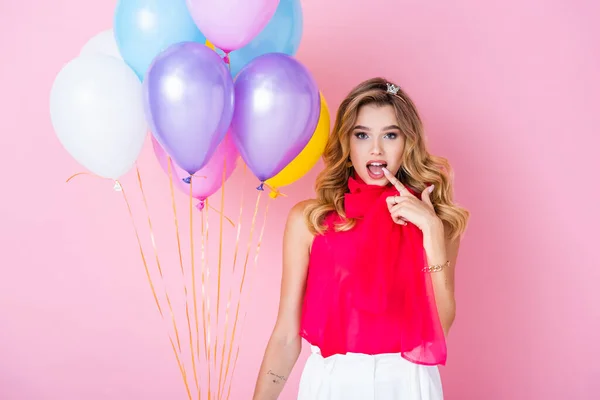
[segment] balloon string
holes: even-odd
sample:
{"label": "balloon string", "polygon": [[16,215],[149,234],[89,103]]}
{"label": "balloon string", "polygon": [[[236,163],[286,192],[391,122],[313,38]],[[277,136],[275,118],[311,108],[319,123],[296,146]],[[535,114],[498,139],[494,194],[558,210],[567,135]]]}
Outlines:
{"label": "balloon string", "polygon": [[[264,212],[263,223],[259,236],[254,259],[253,271],[256,271],[258,264],[258,260],[262,242],[265,230],[269,207],[271,199],[268,199]],[[238,340],[236,351],[236,355],[233,366],[231,378],[229,383],[227,399],[229,399],[232,384],[235,374],[235,370],[237,363],[240,348],[240,344]],[[251,295],[254,284],[256,273],[253,273],[251,279],[248,297],[251,298]],[[244,329],[247,315],[248,311],[244,311],[244,315],[240,332],[240,337],[243,333]],[[239,303],[238,301],[238,312],[239,310]]]}
{"label": "balloon string", "polygon": [[[225,381],[222,381],[226,345],[227,345],[228,322],[231,303],[233,285],[230,285],[225,316],[224,339],[221,355],[221,360],[219,378],[219,385],[218,398],[222,398],[222,392],[224,388]],[[240,204],[236,238],[231,275],[233,281],[235,274],[241,232],[244,198],[244,191],[242,187],[240,199]],[[244,165],[242,180],[244,183],[248,166]],[[233,341],[233,336],[230,340]]]}
{"label": "balloon string", "polygon": [[[144,253],[138,229],[134,219],[131,207],[122,184],[117,180],[115,180],[115,189],[121,191],[126,204],[132,225],[133,226],[146,275],[149,284],[158,310],[161,317],[166,323],[165,317],[156,292],[149,270],[147,260]],[[192,398],[187,379],[187,374],[183,363],[179,356],[181,351],[180,346],[178,352],[172,337],[167,333],[173,351],[189,398],[191,400]],[[108,178],[104,178],[89,172],[81,172],[73,175],[66,180],[67,184],[75,177],[83,175],[89,175],[104,179],[110,179]],[[142,194],[144,193],[141,185],[141,181],[138,168],[138,179],[142,190]],[[178,338],[178,332],[175,324],[175,331]],[[149,212],[148,214],[148,219],[150,223]],[[173,318],[172,309],[171,314]]]}
{"label": "balloon string", "polygon": [[[209,400],[212,400],[211,391],[211,349],[210,340],[211,336],[210,299],[209,282],[210,284],[210,269],[208,263],[208,251],[209,229],[208,210],[206,207],[202,213],[202,239],[201,243],[202,277],[202,292],[203,300],[202,305],[204,337],[205,360],[207,364],[208,382],[208,396]],[[208,199],[205,199],[206,202],[208,206]]]}
{"label": "balloon string", "polygon": [[[147,215],[147,219],[149,228],[150,236],[160,276],[163,282],[164,292],[168,305],[172,320],[173,325],[175,332],[178,348],[181,355],[181,350],[180,337],[172,305],[166,286],[160,261],[151,219],[150,216],[149,208],[143,185],[139,168],[136,163],[136,173],[139,186],[142,196]],[[189,333],[191,338],[191,328],[189,315],[189,311],[187,297],[187,288],[184,282],[184,292],[186,295],[186,313]],[[193,372],[197,390],[199,391],[199,386],[195,364],[192,357]],[[193,348],[191,339],[190,340],[191,353],[193,353]],[[185,281],[185,274],[182,266],[181,271]],[[177,222],[176,214],[175,212],[175,217]],[[169,170],[170,168],[170,162],[169,164]]]}
{"label": "balloon string", "polygon": [[[122,184],[117,180],[115,180],[115,190],[121,191],[125,202],[127,206],[131,221],[138,243],[140,253],[147,277],[157,308],[162,319],[165,320],[165,316],[159,301],[149,270],[148,265],[143,249],[137,226],[134,219],[131,207]],[[169,340],[182,376],[188,397],[191,400],[192,396],[188,383],[185,367],[180,357],[181,351],[181,347],[179,334],[171,302],[165,287],[165,296],[168,303],[177,341],[177,347],[170,334],[168,334]],[[136,164],[136,169],[137,177],[147,214],[148,221],[151,239],[159,271],[164,285],[164,279],[158,253],[147,201],[144,190],[138,165]],[[181,270],[184,277],[184,291],[186,295],[186,313],[190,335],[190,346],[193,354],[193,348],[191,336],[191,329],[187,299],[187,288],[185,285],[185,277],[183,267],[179,237],[179,232],[175,205],[171,171],[169,171],[170,175],[171,188],[177,233]],[[89,172],[79,172],[69,177],[66,181],[68,183],[77,176],[88,175],[103,179],[107,179]],[[200,390],[195,365],[194,363],[194,374],[199,395],[200,397]],[[172,165],[169,161],[169,170]]]}
{"label": "balloon string", "polygon": [[[192,291],[196,334],[196,348],[199,349],[199,332],[198,309],[197,305],[195,267],[193,227],[193,183],[190,181],[189,212],[190,249],[191,261]],[[192,330],[189,317],[188,296],[186,281],[184,273],[183,263],[181,263],[181,270],[184,282],[186,305],[186,313],[188,324],[189,335],[192,365],[198,391],[198,398],[201,398],[200,386],[198,377],[194,352],[193,337]],[[175,207],[174,196],[172,200],[175,212]],[[171,164],[169,161],[169,171],[171,174]],[[199,354],[198,356],[198,363],[199,361]]]}
{"label": "balloon string", "polygon": [[226,383],[227,380],[232,353],[234,340],[235,340],[239,316],[242,294],[245,283],[248,263],[252,241],[256,224],[256,219],[258,214],[259,206],[263,191],[258,191],[258,193],[254,213],[252,219],[250,231],[243,268],[242,276],[239,291],[239,296],[237,302],[232,334],[232,339],[229,344],[228,354],[224,380]]}
{"label": "balloon string", "polygon": [[236,349],[235,353],[235,357],[233,361],[233,368],[231,372],[231,378],[229,381],[229,385],[227,388],[227,395],[226,399],[229,400],[229,396],[231,395],[231,383],[233,382],[233,378],[235,375],[235,368],[237,364],[237,360],[239,355],[240,355],[240,347],[239,345]]}
{"label": "balloon string", "polygon": [[[173,210],[173,216],[175,224],[175,235],[177,239],[177,249],[179,257],[179,266],[183,280],[183,288],[185,296],[185,312],[188,328],[188,333],[190,340],[190,348],[194,373],[194,378],[196,381],[196,387],[200,394],[200,385],[196,368],[196,364],[194,358],[194,348],[192,336],[192,328],[190,319],[190,315],[188,297],[188,293],[185,275],[185,270],[183,267],[183,257],[181,249],[181,237],[179,231],[179,220],[177,217],[177,204],[175,201],[175,189],[173,185],[173,176],[172,161],[170,156],[168,161],[169,185],[171,196],[171,203]],[[192,265],[192,291],[194,299],[194,308],[196,331],[198,331],[198,312],[196,306],[196,292],[194,276],[194,270]]]}
{"label": "balloon string", "polygon": [[216,331],[214,349],[214,360],[215,374],[217,367],[217,357],[218,339],[219,325],[220,307],[221,287],[222,265],[223,241],[223,217],[225,201],[225,183],[226,179],[227,163],[225,158],[224,160],[223,167],[221,191],[221,200],[220,221],[219,244],[218,266],[217,293],[216,322]]}
{"label": "balloon string", "polygon": [[136,164],[136,170],[137,178],[139,186],[142,196],[147,216],[147,219],[151,241],[157,265],[158,270],[161,278],[163,282],[163,287],[171,316],[172,317],[172,321],[176,335],[177,345],[180,352],[181,352],[181,348],[180,339],[170,297],[168,295],[160,261],[157,248],[156,241],[150,216],[149,209],[143,186],[139,169]]}
{"label": "balloon string", "polygon": [[[110,178],[104,178],[93,174],[88,172],[81,172],[73,175],[69,177],[66,181],[66,183],[67,183],[74,178],[81,175],[90,175],[98,178],[110,180]],[[235,224],[232,219],[225,215],[223,216],[231,226],[235,228]],[[206,203],[208,207],[209,207],[214,211],[221,213],[221,211],[212,206],[208,205],[208,203]],[[206,176],[195,176],[194,174],[194,177],[206,178]],[[273,190],[275,189],[271,189],[268,185],[269,189]],[[279,195],[285,196],[287,196],[283,194]],[[244,168],[246,168],[245,165]],[[170,164],[169,167],[170,169]]]}
{"label": "balloon string", "polygon": [[266,186],[270,191],[269,196],[273,199],[275,199],[279,197],[287,197],[287,195],[279,190],[279,189],[273,187],[265,183],[264,186]]}
{"label": "balloon string", "polygon": [[[225,216],[223,217],[233,226],[231,227],[235,227],[235,225],[234,223],[229,217]],[[219,213],[221,213],[221,211],[211,206],[206,203],[208,207]],[[200,176],[192,175],[192,177],[207,178],[206,176]],[[191,185],[192,180],[191,180],[187,183]]]}
{"label": "balloon string", "polygon": [[89,175],[100,178],[105,179],[110,179],[108,178],[103,178],[97,175],[93,174],[89,172],[78,172],[80,173],[76,173],[69,177],[66,181],[66,183],[68,183],[74,178],[78,176],[85,175]]}
{"label": "balloon string", "polygon": [[231,226],[235,228],[236,225],[235,224],[231,219],[223,214],[222,211],[219,210],[212,206],[207,206],[209,207],[214,211],[223,215],[223,218],[228,221],[231,225]]}
{"label": "balloon string", "polygon": [[[143,251],[138,229],[134,219],[130,204],[126,195],[124,188],[120,185],[124,200],[126,204],[132,225],[133,226],[142,260],[147,278],[149,284],[159,313],[164,322],[165,319],[163,311],[157,296],[155,287],[150,274],[147,261]],[[170,334],[168,334],[170,343],[183,379],[186,390],[189,400],[192,400],[192,395],[188,384],[187,375],[185,368],[180,358],[174,342]]]}
{"label": "balloon string", "polygon": [[112,180],[114,183],[114,190],[117,191],[121,191],[121,185],[119,181],[97,175],[90,172],[81,172],[74,174],[67,179],[65,183],[69,183],[73,178],[84,175],[88,175],[93,177],[102,179],[107,180]]}
{"label": "balloon string", "polygon": [[240,349],[239,345],[236,349],[236,354],[232,371],[232,376],[230,380],[230,383],[228,387],[228,390],[226,399],[229,400],[230,397],[232,384],[233,378],[235,375],[235,367],[236,367]]}

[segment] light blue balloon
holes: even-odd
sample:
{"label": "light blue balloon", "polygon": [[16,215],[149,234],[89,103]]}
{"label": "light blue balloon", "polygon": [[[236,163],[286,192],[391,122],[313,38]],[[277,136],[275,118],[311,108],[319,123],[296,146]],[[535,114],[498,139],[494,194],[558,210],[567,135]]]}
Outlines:
{"label": "light blue balloon", "polygon": [[236,76],[241,69],[251,61],[259,56],[269,53],[283,53],[291,56],[295,55],[300,44],[303,31],[303,14],[300,0],[280,0],[278,7],[272,18],[262,31],[249,43],[245,46],[230,53],[229,57],[232,76]]}
{"label": "light blue balloon", "polygon": [[115,38],[121,54],[126,63],[134,70],[138,77],[142,80],[151,63],[158,54],[175,43],[184,42],[192,42],[205,43],[206,39],[196,26],[188,10],[185,0],[119,0],[115,11],[113,24]]}

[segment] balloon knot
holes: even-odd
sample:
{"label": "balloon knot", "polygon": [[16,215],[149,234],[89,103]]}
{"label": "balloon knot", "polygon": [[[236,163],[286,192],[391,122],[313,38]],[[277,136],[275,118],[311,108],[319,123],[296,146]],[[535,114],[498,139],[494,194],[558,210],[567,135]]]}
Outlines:
{"label": "balloon knot", "polygon": [[190,184],[191,182],[191,176],[189,176],[187,177],[182,179],[183,182],[187,184]]}
{"label": "balloon knot", "polygon": [[264,191],[264,182],[260,182],[262,183],[257,187],[257,190],[262,191]]}
{"label": "balloon knot", "polygon": [[196,204],[196,208],[200,211],[202,211],[205,207],[205,201],[204,199],[200,199],[197,205]]}
{"label": "balloon knot", "polygon": [[229,53],[226,53],[223,57],[223,59],[226,64],[230,64],[230,62]]}
{"label": "balloon knot", "polygon": [[278,191],[271,191],[269,194],[269,196],[273,199],[278,199],[276,198],[280,197],[280,192]]}

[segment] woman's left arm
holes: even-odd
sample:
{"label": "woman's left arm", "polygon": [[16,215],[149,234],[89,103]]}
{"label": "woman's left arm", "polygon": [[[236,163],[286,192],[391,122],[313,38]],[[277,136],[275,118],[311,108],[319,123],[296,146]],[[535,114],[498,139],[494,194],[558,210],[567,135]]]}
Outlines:
{"label": "woman's left arm", "polygon": [[442,220],[436,217],[431,219],[430,223],[424,226],[423,233],[424,246],[429,266],[444,266],[440,271],[431,272],[431,280],[433,287],[439,316],[445,335],[447,335],[454,321],[456,312],[456,305],[454,292],[455,272],[455,266],[459,249],[460,239],[450,240]]}
{"label": "woman's left arm", "polygon": [[428,187],[421,195],[420,199],[415,196],[395,177],[387,169],[383,168],[384,173],[389,181],[394,185],[399,192],[399,196],[391,196],[387,198],[387,204],[393,221],[400,225],[406,225],[407,221],[417,226],[423,232],[423,244],[427,257],[428,266],[443,266],[440,271],[430,272],[431,276],[439,316],[445,335],[447,335],[454,321],[456,308],[454,292],[454,274],[460,239],[452,240],[448,239],[444,222],[437,216],[430,197],[433,186]]}

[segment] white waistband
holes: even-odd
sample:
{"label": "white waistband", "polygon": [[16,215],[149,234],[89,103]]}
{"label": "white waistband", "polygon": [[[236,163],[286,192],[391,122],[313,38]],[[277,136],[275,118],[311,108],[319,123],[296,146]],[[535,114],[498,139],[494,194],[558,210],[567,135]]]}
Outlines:
{"label": "white waistband", "polygon": [[[351,358],[380,358],[401,357],[400,353],[386,353],[373,355],[361,353],[352,352],[348,352],[343,354],[335,354],[326,358],[334,357],[334,356],[338,357]],[[322,357],[322,353],[319,347],[314,345],[310,345],[312,354],[318,356]]]}

